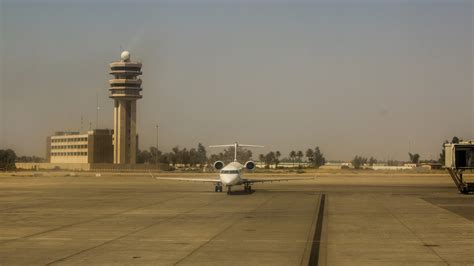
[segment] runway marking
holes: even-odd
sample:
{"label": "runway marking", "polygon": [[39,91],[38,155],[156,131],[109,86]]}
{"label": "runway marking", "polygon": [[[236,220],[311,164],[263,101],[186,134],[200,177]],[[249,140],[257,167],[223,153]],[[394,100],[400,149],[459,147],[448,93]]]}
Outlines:
{"label": "runway marking", "polygon": [[315,233],[313,237],[313,239],[310,256],[308,265],[318,265],[319,259],[320,245],[322,232],[323,222],[324,213],[325,201],[325,194],[322,194],[321,196],[317,220]]}

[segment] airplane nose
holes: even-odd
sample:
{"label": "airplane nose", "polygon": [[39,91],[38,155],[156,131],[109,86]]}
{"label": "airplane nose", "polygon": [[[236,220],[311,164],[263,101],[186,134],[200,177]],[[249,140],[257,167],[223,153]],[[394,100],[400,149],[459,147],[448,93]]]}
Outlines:
{"label": "airplane nose", "polygon": [[222,182],[227,185],[234,185],[237,181],[237,179],[238,175],[234,174],[224,174],[226,175],[222,175]]}

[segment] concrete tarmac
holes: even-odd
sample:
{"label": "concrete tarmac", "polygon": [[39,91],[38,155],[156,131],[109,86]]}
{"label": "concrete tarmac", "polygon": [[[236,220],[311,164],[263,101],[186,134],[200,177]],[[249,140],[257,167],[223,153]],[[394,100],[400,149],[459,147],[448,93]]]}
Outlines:
{"label": "concrete tarmac", "polygon": [[315,180],[283,182],[254,185],[255,192],[247,194],[237,190],[230,196],[225,193],[214,193],[212,184],[168,181],[158,181],[146,176],[103,175],[99,177],[91,176],[52,176],[47,173],[40,176],[0,176],[0,265],[85,265],[124,265],[306,265],[310,264],[327,265],[474,265],[474,195],[460,195],[448,175],[368,174],[362,173],[356,174],[318,175]]}

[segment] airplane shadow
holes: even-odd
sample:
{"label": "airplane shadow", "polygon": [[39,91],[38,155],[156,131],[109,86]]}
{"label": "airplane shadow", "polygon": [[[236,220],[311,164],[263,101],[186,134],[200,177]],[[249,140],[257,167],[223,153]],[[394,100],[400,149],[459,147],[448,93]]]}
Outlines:
{"label": "airplane shadow", "polygon": [[253,190],[249,193],[243,190],[238,190],[236,191],[230,191],[232,192],[228,195],[244,196],[242,195],[250,195],[256,192],[254,191],[256,190]]}

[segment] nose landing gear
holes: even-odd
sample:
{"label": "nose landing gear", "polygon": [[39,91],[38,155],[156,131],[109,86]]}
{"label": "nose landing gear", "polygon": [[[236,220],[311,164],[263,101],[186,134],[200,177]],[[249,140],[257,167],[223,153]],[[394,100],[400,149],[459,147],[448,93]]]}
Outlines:
{"label": "nose landing gear", "polygon": [[247,183],[244,187],[245,192],[250,193],[252,192],[252,189],[250,185],[248,184]]}
{"label": "nose landing gear", "polygon": [[223,190],[222,185],[216,185],[215,188],[215,192],[222,192]]}

